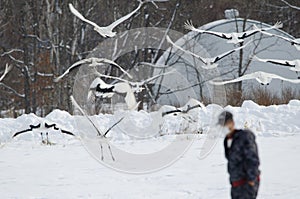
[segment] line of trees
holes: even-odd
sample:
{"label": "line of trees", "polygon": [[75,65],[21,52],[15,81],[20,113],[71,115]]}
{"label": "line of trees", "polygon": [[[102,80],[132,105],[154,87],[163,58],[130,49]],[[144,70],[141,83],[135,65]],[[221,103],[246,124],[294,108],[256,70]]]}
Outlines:
{"label": "line of trees", "polygon": [[[17,116],[18,110],[22,110],[26,113],[32,112],[42,116],[57,108],[71,110],[71,105],[69,99],[72,90],[74,73],[60,83],[54,83],[52,79],[62,73],[74,62],[84,58],[104,39],[95,32],[90,25],[84,23],[72,15],[67,4],[72,3],[83,15],[100,25],[106,25],[131,11],[138,5],[138,1],[130,0],[42,0],[0,0],[0,75],[4,70],[6,63],[13,65],[14,69],[4,80],[5,86],[0,86],[0,110],[11,110],[13,116]],[[117,28],[118,32],[135,28],[149,26],[167,28],[169,25],[171,29],[186,33],[182,24],[187,20],[192,20],[199,26],[215,20],[224,18],[224,9],[237,8],[241,17],[249,18],[272,24],[278,20],[283,22],[285,31],[296,37],[300,37],[300,11],[290,6],[291,5],[300,6],[300,2],[296,0],[288,0],[290,5],[280,0],[255,0],[251,1],[231,0],[170,0],[169,2],[159,3],[157,8],[150,3],[144,5],[142,9],[133,17]],[[135,67],[137,61],[153,62],[153,50],[140,52],[129,56],[138,57],[136,63],[126,59],[120,59],[120,64],[129,68]]]}

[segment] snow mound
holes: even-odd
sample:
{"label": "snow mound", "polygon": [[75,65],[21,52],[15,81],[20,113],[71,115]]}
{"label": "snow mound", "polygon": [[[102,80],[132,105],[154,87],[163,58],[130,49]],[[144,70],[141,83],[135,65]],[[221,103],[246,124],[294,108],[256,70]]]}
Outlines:
{"label": "snow mound", "polygon": [[54,110],[45,117],[50,120],[54,120],[59,118],[61,120],[65,119],[69,119],[73,116],[71,114],[66,111],[61,110],[57,109]]}
{"label": "snow mound", "polygon": [[260,106],[254,102],[250,100],[245,100],[242,105],[242,108],[255,109],[260,109]]}
{"label": "snow mound", "polygon": [[287,104],[290,106],[296,106],[300,107],[300,100],[289,100],[291,101]]}

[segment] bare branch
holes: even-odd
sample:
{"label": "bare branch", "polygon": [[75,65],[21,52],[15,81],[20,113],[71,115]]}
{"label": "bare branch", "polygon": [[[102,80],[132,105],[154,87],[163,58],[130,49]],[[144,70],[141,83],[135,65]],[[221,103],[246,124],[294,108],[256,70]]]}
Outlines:
{"label": "bare branch", "polygon": [[300,7],[292,5],[288,2],[284,0],[281,0],[281,1],[291,8],[298,10],[300,10]]}
{"label": "bare branch", "polygon": [[6,65],[5,70],[3,74],[0,78],[0,82],[4,79],[7,74],[12,70],[12,66],[7,64]]}
{"label": "bare branch", "polygon": [[14,52],[20,52],[24,53],[24,51],[20,49],[12,49],[9,51],[5,52],[0,55],[2,57],[8,55],[9,55]]}
{"label": "bare branch", "polygon": [[10,87],[5,84],[0,82],[0,86],[2,86],[9,90],[10,91],[14,94],[18,96],[19,97],[23,98],[26,96],[23,94],[18,93],[15,89],[14,89]]}

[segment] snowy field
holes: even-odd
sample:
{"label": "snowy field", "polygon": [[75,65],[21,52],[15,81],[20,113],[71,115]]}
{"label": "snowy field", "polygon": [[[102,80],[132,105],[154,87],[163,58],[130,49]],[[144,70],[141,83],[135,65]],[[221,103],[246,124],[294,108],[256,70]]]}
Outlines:
{"label": "snowy field", "polygon": [[[181,135],[182,141],[195,137],[194,142],[187,152],[177,161],[169,167],[153,173],[134,175],[115,171],[104,166],[91,157],[79,140],[54,132],[50,139],[58,144],[51,146],[41,146],[39,134],[30,133],[25,134],[14,139],[10,138],[16,129],[21,130],[27,128],[29,123],[40,119],[31,114],[22,116],[16,119],[1,119],[0,140],[2,144],[0,151],[0,198],[105,198],[191,198],[213,198],[217,199],[224,198],[229,198],[229,186],[223,149],[222,136],[218,137],[216,146],[210,154],[204,159],[198,159],[204,141],[208,135]],[[299,198],[300,192],[300,185],[298,181],[300,177],[300,161],[299,157],[300,149],[300,101],[294,100],[287,105],[271,106],[267,107],[259,106],[250,101],[246,101],[241,107],[225,107],[234,113],[238,128],[246,126],[251,129],[257,134],[257,138],[261,160],[262,180],[258,198],[264,199],[275,198]],[[173,140],[174,135],[165,135],[156,139],[142,140],[134,140],[118,138],[117,142],[126,145],[137,144],[141,149],[149,147],[159,147],[160,141]],[[56,110],[47,116],[47,120],[58,123],[65,120],[63,128],[74,131],[72,116],[65,112]],[[215,105],[208,105],[207,110],[208,114]],[[106,115],[98,117],[106,119]]]}

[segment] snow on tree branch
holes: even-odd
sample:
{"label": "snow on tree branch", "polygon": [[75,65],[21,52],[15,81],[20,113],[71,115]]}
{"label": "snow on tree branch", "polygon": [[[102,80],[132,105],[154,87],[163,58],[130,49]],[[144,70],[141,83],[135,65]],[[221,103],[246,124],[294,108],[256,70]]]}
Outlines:
{"label": "snow on tree branch", "polygon": [[16,91],[16,90],[5,84],[0,82],[0,86],[2,86],[9,90],[11,92],[19,97],[23,98],[26,96],[23,94],[21,94]]}
{"label": "snow on tree branch", "polygon": [[295,6],[284,0],[281,0],[281,1],[291,8],[298,10],[300,10],[300,7],[296,6]]}

